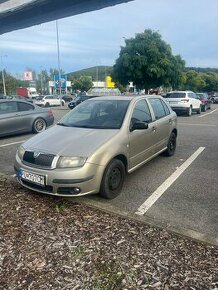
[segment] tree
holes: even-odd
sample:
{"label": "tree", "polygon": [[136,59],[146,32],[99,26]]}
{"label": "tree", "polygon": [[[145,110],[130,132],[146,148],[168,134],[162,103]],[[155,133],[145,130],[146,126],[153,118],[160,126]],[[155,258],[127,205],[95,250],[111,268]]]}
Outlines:
{"label": "tree", "polygon": [[72,78],[71,80],[73,84],[74,85],[72,85],[75,90],[86,91],[88,91],[93,85],[91,78],[87,76],[80,76],[79,78],[75,79]]}
{"label": "tree", "polygon": [[[5,82],[6,94],[9,95],[15,95],[16,93],[16,88],[24,85],[24,81],[18,80],[14,77],[12,76],[4,70],[4,76]],[[3,87],[3,81],[1,77],[0,78],[0,95],[3,95],[4,92]],[[2,76],[2,71],[0,71],[0,76]]]}
{"label": "tree", "polygon": [[125,39],[125,47],[121,47],[119,57],[116,61],[112,76],[114,81],[120,83],[125,86],[131,81],[140,89],[147,89],[157,87],[162,85],[167,86],[177,87],[182,76],[182,71],[184,68],[185,63],[180,56],[173,56],[170,45],[163,41],[160,34],[149,29],[147,29],[142,33],[136,34],[135,38]]}

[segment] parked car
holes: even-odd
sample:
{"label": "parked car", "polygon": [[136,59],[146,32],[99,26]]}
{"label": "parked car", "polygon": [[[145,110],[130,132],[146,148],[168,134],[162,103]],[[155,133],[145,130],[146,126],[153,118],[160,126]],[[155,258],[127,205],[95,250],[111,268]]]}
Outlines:
{"label": "parked car", "polygon": [[173,110],[179,113],[184,113],[191,117],[192,113],[193,112],[197,112],[199,115],[201,112],[201,102],[197,97],[195,93],[191,91],[172,91],[168,93],[167,93],[165,97],[165,99],[169,104]]}
{"label": "parked car", "polygon": [[36,98],[35,103],[36,105],[45,107],[54,106],[62,106],[60,105],[64,106],[65,105],[65,101],[64,100],[60,100],[60,97],[58,96],[50,95],[46,95],[44,96],[40,96]]}
{"label": "parked car", "polygon": [[121,191],[126,173],[131,173],[154,157],[163,152],[168,156],[172,156],[176,150],[177,127],[177,116],[161,96],[111,96],[90,99],[82,103],[63,117],[57,125],[30,139],[21,145],[16,154],[15,168],[18,180],[24,187],[40,192],[60,196],[79,196],[99,192],[101,196],[110,199],[116,197]]}
{"label": "parked car", "polygon": [[207,109],[211,109],[211,99],[209,97],[207,93],[196,93],[197,96],[201,102],[201,109],[204,113]]}
{"label": "parked car", "polygon": [[65,102],[69,102],[72,101],[73,98],[72,95],[64,95],[61,97],[63,101],[64,100]]}
{"label": "parked car", "polygon": [[80,95],[78,96],[74,99],[68,104],[68,107],[71,109],[75,108],[76,106],[84,101],[85,101],[91,98],[97,97],[98,96],[84,95]]}
{"label": "parked car", "polygon": [[52,125],[54,121],[54,117],[51,109],[40,108],[30,103],[15,99],[13,100],[0,100],[0,137],[28,132],[32,132],[37,133],[44,131],[46,127]]}

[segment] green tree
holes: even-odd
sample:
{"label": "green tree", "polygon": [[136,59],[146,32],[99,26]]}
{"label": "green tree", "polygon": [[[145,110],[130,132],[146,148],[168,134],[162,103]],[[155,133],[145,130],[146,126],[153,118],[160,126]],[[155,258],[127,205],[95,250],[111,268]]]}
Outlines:
{"label": "green tree", "polygon": [[[5,82],[6,94],[9,95],[15,95],[16,93],[16,88],[24,85],[24,81],[19,80],[14,77],[11,75],[5,70],[4,71],[4,76]],[[0,95],[3,95],[4,91],[3,86],[3,82],[2,77],[0,77]],[[0,76],[3,76],[2,75],[2,71],[0,71]]]}
{"label": "green tree", "polygon": [[149,29],[147,29],[142,33],[136,34],[135,38],[125,39],[125,47],[121,47],[119,57],[116,61],[112,76],[114,81],[119,82],[126,87],[129,81],[133,81],[137,88],[142,89],[146,89],[157,87],[162,85],[167,87],[168,86],[176,87],[179,85],[185,63],[180,56],[173,56],[170,45],[163,41],[160,34]]}
{"label": "green tree", "polygon": [[72,77],[71,82],[73,83],[72,87],[73,85],[74,90],[87,91],[93,86],[93,84],[91,78],[87,76],[80,76],[79,78],[73,79]]}
{"label": "green tree", "polygon": [[204,91],[204,89],[206,85],[206,83],[203,77],[203,74],[201,73],[199,73],[193,70],[190,70],[184,73],[184,77],[183,82],[182,89],[189,90],[191,90],[195,92],[202,91]]}

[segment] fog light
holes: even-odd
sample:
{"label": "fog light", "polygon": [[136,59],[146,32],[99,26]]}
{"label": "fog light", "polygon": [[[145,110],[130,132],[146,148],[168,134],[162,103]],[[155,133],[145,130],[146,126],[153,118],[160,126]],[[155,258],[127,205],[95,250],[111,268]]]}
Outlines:
{"label": "fog light", "polygon": [[75,188],[72,188],[71,193],[74,194],[79,194],[81,191],[81,189],[77,187],[73,187]]}

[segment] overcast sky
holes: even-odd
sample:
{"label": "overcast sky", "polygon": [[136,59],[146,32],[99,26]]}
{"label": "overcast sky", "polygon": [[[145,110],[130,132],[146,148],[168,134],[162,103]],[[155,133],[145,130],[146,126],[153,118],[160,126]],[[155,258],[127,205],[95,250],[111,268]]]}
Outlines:
{"label": "overcast sky", "polygon": [[[96,11],[83,14],[58,20],[59,26],[60,56],[61,67],[65,72],[69,72],[98,65],[113,65],[119,54],[120,46],[124,44],[124,38],[129,38],[149,28],[159,32],[164,40],[171,46],[174,54],[180,54],[185,61],[187,66],[210,67],[218,68],[218,0],[134,0],[134,1]],[[16,31],[0,35],[0,55],[7,55],[7,57],[3,57],[3,65],[9,73],[22,75],[24,70],[29,67],[39,72],[41,69],[58,68],[57,60],[56,27],[55,22],[47,23]]]}

